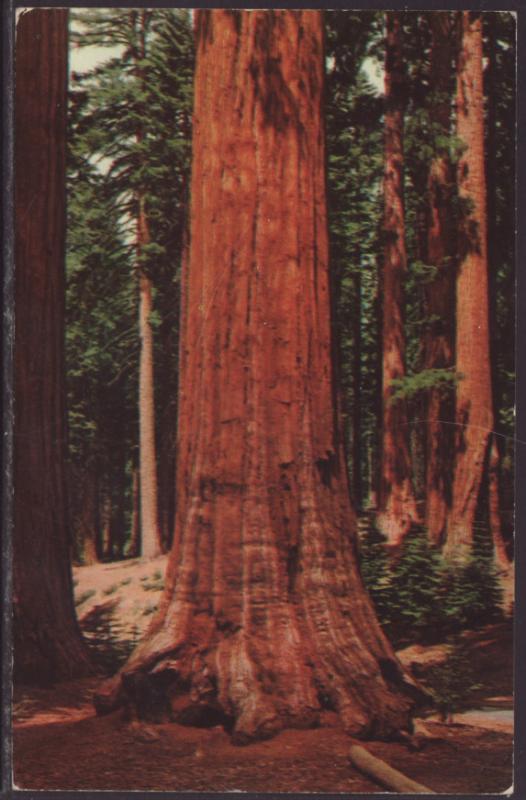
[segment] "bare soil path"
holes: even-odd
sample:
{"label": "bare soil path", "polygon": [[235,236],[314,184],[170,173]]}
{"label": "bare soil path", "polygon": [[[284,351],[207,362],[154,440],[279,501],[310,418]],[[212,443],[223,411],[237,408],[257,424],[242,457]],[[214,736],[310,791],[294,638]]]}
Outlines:
{"label": "bare soil path", "polygon": [[[348,760],[349,740],[334,719],[333,727],[302,731],[285,731],[274,739],[242,748],[233,746],[224,730],[187,728],[173,724],[149,726],[125,723],[119,713],[103,718],[89,716],[84,704],[75,705],[65,716],[66,703],[62,697],[62,704],[44,712],[41,698],[39,710],[30,718],[21,719],[15,730],[15,783],[21,789],[86,789],[194,791],[309,792],[368,793],[378,791],[378,786],[351,767]],[[407,775],[437,792],[466,793],[503,792],[511,783],[511,734],[462,725],[445,726],[435,723],[426,723],[433,736],[420,752],[412,752],[404,744],[371,742],[366,745],[370,751]]]}

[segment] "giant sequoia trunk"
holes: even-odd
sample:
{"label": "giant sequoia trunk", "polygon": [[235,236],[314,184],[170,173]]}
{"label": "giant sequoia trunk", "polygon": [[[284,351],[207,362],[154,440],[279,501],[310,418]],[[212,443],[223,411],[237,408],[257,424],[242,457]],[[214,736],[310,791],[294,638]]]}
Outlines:
{"label": "giant sequoia trunk", "polygon": [[67,523],[65,466],[66,429],[65,418],[64,355],[65,152],[67,89],[67,10],[38,10],[22,14],[18,22],[16,49],[15,152],[15,293],[16,327],[14,360],[15,372],[14,538],[13,543],[14,676],[22,680],[54,680],[85,672],[90,666],[75,618],[70,563],[71,544]]}
{"label": "giant sequoia trunk", "polygon": [[272,734],[283,728],[317,725],[322,708],[337,709],[352,734],[386,736],[408,726],[413,690],[380,629],[357,569],[354,519],[350,504],[335,398],[330,334],[323,127],[321,105],[323,77],[322,18],[318,11],[211,11],[196,12],[197,58],[190,253],[183,280],[176,529],[160,608],[145,638],[115,681],[96,698],[99,712],[128,701],[141,713],[157,697],[157,710],[170,710],[181,721],[205,724],[223,723],[239,742]]}
{"label": "giant sequoia trunk", "polygon": [[[454,309],[455,305],[454,232],[452,216],[453,184],[452,167],[445,153],[440,151],[431,163],[428,179],[428,206],[426,263],[433,266],[436,271],[433,281],[424,286],[425,311],[430,320],[423,339],[424,369],[451,368],[454,364]],[[451,484],[453,440],[453,400],[439,389],[429,391],[426,405],[425,486],[426,508],[426,526],[432,543],[440,543],[445,535],[448,511],[451,503]],[[449,137],[451,120],[451,78],[454,53],[453,18],[450,12],[431,13],[432,38],[430,78],[430,117],[435,129],[435,136]]]}
{"label": "giant sequoia trunk", "polygon": [[377,522],[379,528],[391,544],[398,544],[418,518],[412,482],[412,471],[409,449],[408,421],[404,401],[392,403],[392,381],[405,376],[404,297],[403,281],[406,270],[405,225],[404,215],[403,182],[404,75],[402,52],[402,31],[401,14],[388,11],[386,19],[385,103],[384,235],[385,239],[383,267],[381,275],[382,297],[382,423],[380,492]]}
{"label": "giant sequoia trunk", "polygon": [[456,105],[458,137],[465,143],[465,149],[458,166],[458,189],[463,206],[459,240],[459,263],[457,277],[456,334],[456,367],[462,378],[458,384],[456,400],[456,436],[454,480],[452,506],[449,518],[445,551],[449,557],[462,557],[471,547],[476,511],[482,492],[488,493],[489,452],[493,419],[489,336],[486,192],[484,165],[484,134],[482,52],[482,24],[480,13],[461,12],[461,42],[457,67],[457,92]]}

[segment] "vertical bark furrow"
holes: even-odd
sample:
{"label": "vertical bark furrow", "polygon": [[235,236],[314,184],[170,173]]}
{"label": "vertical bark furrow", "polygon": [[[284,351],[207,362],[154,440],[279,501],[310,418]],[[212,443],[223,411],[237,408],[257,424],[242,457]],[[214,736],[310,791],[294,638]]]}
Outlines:
{"label": "vertical bark furrow", "polygon": [[456,392],[456,457],[451,511],[449,515],[445,553],[450,557],[460,557],[471,548],[475,515],[480,491],[487,492],[487,459],[493,422],[489,335],[486,193],[484,166],[484,126],[482,52],[482,21],[479,13],[465,11],[460,13],[461,41],[458,57],[456,109],[457,135],[466,146],[458,165],[458,187],[461,204],[461,217],[458,238],[459,258],[456,287],[457,298],[456,331],[456,367],[461,376]]}
{"label": "vertical bark furrow", "polygon": [[75,617],[71,573],[71,539],[68,523],[66,482],[65,478],[66,432],[64,377],[64,305],[66,108],[67,104],[67,11],[37,9],[21,14],[17,26],[15,78],[16,84],[15,121],[15,296],[16,321],[14,359],[15,419],[14,442],[14,525],[13,548],[14,674],[16,679],[46,681],[72,677],[90,669]]}
{"label": "vertical bark furrow", "polygon": [[[437,270],[434,279],[424,287],[425,313],[431,318],[424,336],[424,369],[449,368],[454,367],[454,318],[455,292],[453,206],[453,178],[452,167],[447,155],[438,151],[429,169],[427,186],[428,190],[426,262]],[[452,450],[454,446],[453,401],[434,388],[427,399],[427,424],[425,449],[426,525],[431,541],[436,544],[441,543],[445,535],[448,513],[451,503]],[[433,124],[444,138],[451,134],[451,66],[455,41],[452,14],[445,12],[431,15],[432,35],[430,77],[430,113]]]}
{"label": "vertical bark furrow", "polygon": [[402,400],[392,404],[392,382],[405,377],[404,292],[403,283],[407,265],[406,261],[403,175],[404,85],[404,68],[402,54],[403,25],[400,12],[387,12],[386,16],[385,123],[384,228],[384,257],[381,277],[382,289],[382,427],[380,493],[377,525],[391,544],[398,545],[418,517],[412,483],[412,467],[410,458],[408,417]]}

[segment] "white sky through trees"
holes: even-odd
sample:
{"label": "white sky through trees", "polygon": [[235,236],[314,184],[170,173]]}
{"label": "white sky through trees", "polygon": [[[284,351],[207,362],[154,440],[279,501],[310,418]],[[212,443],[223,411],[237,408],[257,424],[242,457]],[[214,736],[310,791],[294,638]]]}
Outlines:
{"label": "white sky through trees", "polygon": [[[109,60],[118,56],[122,51],[122,46],[115,47],[85,46],[70,43],[69,56],[69,72],[84,73]],[[384,94],[384,82],[383,65],[375,59],[368,57],[363,62],[362,69],[367,78],[378,94]],[[16,20],[24,12],[31,8],[17,9]],[[79,26],[73,17],[72,28],[79,32]],[[84,12],[89,9],[79,8],[72,11]]]}

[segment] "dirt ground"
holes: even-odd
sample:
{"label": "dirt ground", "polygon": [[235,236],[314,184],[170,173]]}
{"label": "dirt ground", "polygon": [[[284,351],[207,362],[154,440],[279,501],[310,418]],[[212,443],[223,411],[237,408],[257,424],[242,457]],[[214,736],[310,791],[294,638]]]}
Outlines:
{"label": "dirt ground", "polygon": [[[284,731],[273,739],[243,747],[233,746],[222,728],[198,729],[173,724],[153,725],[126,722],[120,713],[97,718],[90,699],[101,678],[89,678],[45,688],[16,687],[14,699],[14,783],[18,788],[60,790],[121,790],[295,792],[359,794],[386,791],[352,767],[348,757],[350,740],[340,727],[337,716],[327,713],[323,729]],[[496,722],[484,713],[472,711],[457,717],[456,724],[446,726],[433,717],[417,724],[417,731],[428,732],[417,751],[402,743],[366,742],[367,749],[416,781],[439,793],[494,793],[506,791],[512,783],[512,720]],[[164,562],[123,562],[75,569],[77,608],[81,625],[101,665],[109,672],[124,659],[148,623],[162,590]],[[510,624],[470,634],[470,645],[485,678],[479,706],[510,707],[512,651]],[[417,673],[444,657],[444,649],[414,647],[399,655]]]}
{"label": "dirt ground", "polygon": [[[379,790],[379,786],[350,766],[348,755],[350,741],[334,718],[332,727],[300,731],[285,731],[273,739],[244,747],[234,747],[222,729],[199,729],[170,724],[150,726],[124,722],[120,713],[101,718],[94,717],[88,698],[96,683],[91,680],[40,691],[40,697],[26,698],[26,711],[20,709],[14,735],[15,785],[25,789],[51,789],[211,791],[371,793]],[[511,734],[467,725],[446,725],[427,721],[426,726],[432,736],[418,753],[402,743],[366,742],[367,749],[413,779],[439,793],[484,793],[505,791],[511,784]]]}

